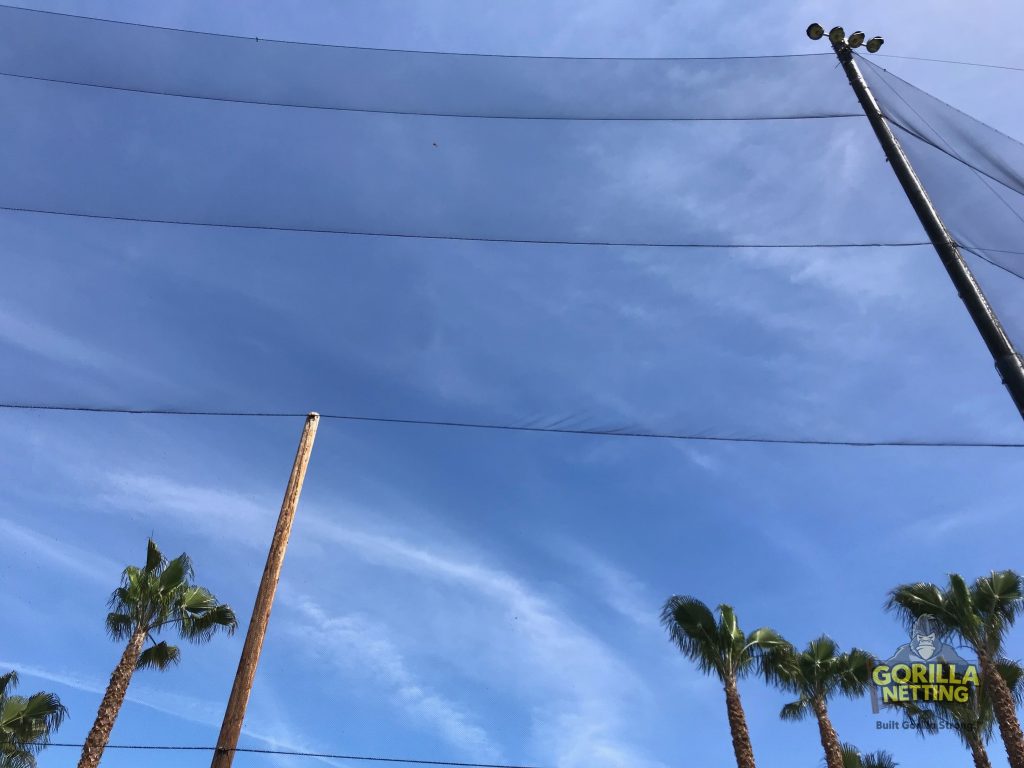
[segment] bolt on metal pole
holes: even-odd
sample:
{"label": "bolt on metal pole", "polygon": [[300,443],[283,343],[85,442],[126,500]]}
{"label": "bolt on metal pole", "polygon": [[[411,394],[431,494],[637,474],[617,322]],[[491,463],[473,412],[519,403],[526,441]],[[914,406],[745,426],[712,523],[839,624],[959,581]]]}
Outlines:
{"label": "bolt on metal pole", "polygon": [[885,119],[861,72],[850,46],[845,40],[830,42],[866,115],[893,169],[995,362],[995,366],[1019,413],[1024,419],[1024,361],[1014,347],[950,233],[941,219],[897,138]]}

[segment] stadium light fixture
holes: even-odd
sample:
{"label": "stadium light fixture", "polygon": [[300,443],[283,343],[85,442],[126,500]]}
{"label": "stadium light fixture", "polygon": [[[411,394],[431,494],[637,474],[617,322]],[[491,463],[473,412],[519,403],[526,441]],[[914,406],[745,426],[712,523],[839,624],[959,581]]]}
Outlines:
{"label": "stadium light fixture", "polygon": [[[844,50],[848,53],[863,46],[870,53],[877,53],[884,43],[884,38],[877,36],[867,39],[863,31],[857,30],[847,37],[843,26],[835,26],[827,33],[827,37],[837,52]],[[808,26],[806,32],[809,39],[817,41],[821,39],[826,35],[823,26],[816,22]]]}
{"label": "stadium light fixture", "polygon": [[[857,30],[847,39],[842,27],[836,26],[827,34],[831,45],[884,152],[885,156],[923,226],[945,269],[993,358],[996,368],[1020,415],[1024,418],[1024,356],[1017,351],[980,287],[962,253],[935,208],[879,103],[875,98],[860,68],[856,49],[862,45],[873,55],[885,44],[883,37],[875,36],[865,42],[863,33]],[[814,40],[821,25],[811,25],[806,32]]]}

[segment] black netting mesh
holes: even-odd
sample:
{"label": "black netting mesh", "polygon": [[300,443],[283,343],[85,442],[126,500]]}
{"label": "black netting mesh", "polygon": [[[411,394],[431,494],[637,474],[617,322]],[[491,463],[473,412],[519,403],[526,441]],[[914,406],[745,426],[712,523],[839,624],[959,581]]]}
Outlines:
{"label": "black netting mesh", "polygon": [[[11,301],[46,293],[46,329],[76,328],[88,319],[135,373],[114,378],[95,368],[70,374],[17,348],[8,359],[7,399],[29,401],[42,391],[63,402],[300,411],[314,401],[324,411],[656,431],[908,438],[931,419],[942,433],[1014,439],[1016,425],[981,415],[976,399],[1004,398],[980,342],[929,248],[809,248],[796,246],[922,242],[922,233],[832,55],[753,59],[597,60],[464,56],[302,45],[165,30],[6,8],[0,19],[0,99],[17,106],[0,126],[1,204]],[[869,65],[867,72],[957,238],[994,262],[1017,271],[1020,218],[1018,145]],[[395,235],[388,238],[84,221],[27,211],[245,227]],[[1008,327],[1024,328],[1024,319],[1001,293],[1017,289],[1016,279],[979,260]],[[281,361],[310,366],[317,375],[279,388],[260,374]],[[544,241],[549,245],[424,241],[416,236]],[[568,243],[699,244],[707,248],[564,246]],[[78,290],[64,296],[49,277],[74,274]],[[936,401],[957,400],[960,410],[935,420]],[[557,119],[453,119],[450,115]],[[920,399],[920,380],[930,381],[929,399]],[[794,246],[755,251],[735,245]]]}
{"label": "black netting mesh", "polygon": [[1019,349],[1024,342],[1024,177],[1024,144],[960,111],[862,58],[862,69],[878,101],[955,240],[974,255],[968,256],[985,290]]}
{"label": "black netting mesh", "polygon": [[565,59],[439,54],[298,44],[184,32],[7,8],[0,11],[4,37],[0,50],[0,73],[167,94],[330,109],[548,119],[705,120],[852,116],[860,114],[850,95],[829,87],[835,60],[829,55],[667,60]]}

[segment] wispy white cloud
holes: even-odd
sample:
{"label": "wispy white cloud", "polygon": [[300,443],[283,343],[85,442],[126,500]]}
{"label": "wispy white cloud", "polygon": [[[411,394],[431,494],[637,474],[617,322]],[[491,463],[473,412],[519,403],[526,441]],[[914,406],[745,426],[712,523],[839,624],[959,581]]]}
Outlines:
{"label": "wispy white cloud", "polygon": [[94,343],[88,342],[65,330],[56,328],[34,317],[22,307],[0,306],[0,344],[7,344],[59,364],[79,368],[86,368],[105,375],[129,376],[146,380],[151,383],[161,381],[151,373]]}
{"label": "wispy white cloud", "polygon": [[648,593],[644,584],[634,576],[596,553],[577,543],[563,539],[552,543],[550,549],[569,565],[582,572],[585,582],[594,596],[639,627],[652,630],[657,628],[658,605]]}
{"label": "wispy white cloud", "polygon": [[101,584],[109,585],[116,580],[121,568],[115,562],[86,549],[60,541],[46,534],[20,524],[10,519],[0,517],[0,525],[5,533],[0,539],[0,550],[6,550],[10,558],[17,553],[23,556],[27,554],[46,562],[49,567],[57,567]]}
{"label": "wispy white cloud", "polygon": [[105,507],[136,512],[151,516],[165,516],[170,512],[178,522],[186,522],[197,530],[220,536],[226,534],[251,546],[262,546],[276,518],[277,508],[268,500],[265,505],[239,493],[206,486],[195,485],[156,475],[127,472],[117,472],[107,475],[105,488],[99,497]]}
{"label": "wispy white cloud", "polygon": [[[419,543],[344,527],[319,519],[318,535],[350,550],[370,564],[398,570],[445,584],[471,606],[464,614],[453,610],[446,623],[464,642],[469,635],[480,652],[471,664],[483,667],[531,712],[536,749],[561,766],[655,766],[631,740],[624,712],[627,702],[638,704],[648,696],[644,685],[627,663],[559,607],[512,575],[483,563],[479,556],[461,555]],[[505,631],[508,617],[513,617],[518,631]]]}
{"label": "wispy white cloud", "polygon": [[[191,722],[206,725],[215,725],[222,713],[215,704],[192,697],[170,692],[149,690],[133,682],[127,694],[127,701],[169,715]],[[76,690],[100,696],[104,693],[106,685],[100,680],[71,671],[50,669],[17,661],[0,661],[0,668],[16,670],[21,675],[40,679]]]}
{"label": "wispy white cloud", "polygon": [[[517,706],[529,719],[535,752],[559,766],[656,766],[631,739],[626,709],[649,704],[649,691],[628,662],[560,606],[522,580],[492,564],[494,559],[450,540],[439,544],[430,529],[384,534],[360,527],[352,510],[304,508],[304,530],[311,539],[329,548],[334,561],[341,546],[372,571],[362,575],[370,584],[394,578],[406,593],[432,585],[426,596],[440,587],[446,610],[443,625],[428,615],[420,616],[422,633],[417,639],[418,648],[451,665],[451,681],[442,689],[424,684],[417,669],[397,638],[404,636],[394,617],[410,618],[385,599],[359,614],[329,604],[332,595],[310,595],[295,603],[319,649],[345,647],[347,655],[359,653],[398,706],[464,751],[496,759],[504,749],[491,741],[486,722],[478,722],[458,702],[457,691],[463,680],[483,677],[506,690],[505,703]],[[249,543],[251,522],[267,513],[242,495],[177,482],[163,477],[120,473],[112,476],[107,501],[155,514],[172,509],[181,521]],[[641,586],[613,566],[591,557],[587,567],[615,589],[603,596],[617,610],[637,622],[650,621],[635,595]]]}
{"label": "wispy white cloud", "polygon": [[389,637],[385,627],[365,617],[356,615],[329,616],[313,599],[304,596],[296,604],[305,621],[302,626],[292,629],[307,648],[311,646],[318,656],[350,672],[356,667],[372,670],[378,684],[383,684],[399,707],[437,732],[452,745],[480,761],[497,762],[502,760],[501,753],[485,730],[465,708],[417,680],[404,658]]}
{"label": "wispy white cloud", "polygon": [[[225,704],[180,693],[152,688],[133,680],[126,697],[126,702],[184,721],[207,727],[214,733],[220,728]],[[0,670],[15,670],[26,681],[33,678],[96,696],[97,707],[106,685],[98,679],[71,671],[53,669],[13,660],[0,660]],[[250,725],[243,727],[243,735],[261,742],[269,747],[288,751],[311,752],[323,751],[312,746],[292,724],[282,725],[280,721],[254,718],[251,711],[248,718]],[[337,764],[328,760],[319,760],[330,765]]]}

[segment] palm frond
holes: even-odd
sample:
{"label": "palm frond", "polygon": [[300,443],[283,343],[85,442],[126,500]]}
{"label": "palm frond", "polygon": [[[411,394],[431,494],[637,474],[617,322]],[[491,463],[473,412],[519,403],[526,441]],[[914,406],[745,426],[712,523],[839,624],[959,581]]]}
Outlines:
{"label": "palm frond", "polygon": [[17,687],[19,680],[17,672],[13,670],[8,673],[0,676],[0,699],[4,698],[9,688],[12,692]]}
{"label": "palm frond", "polygon": [[166,561],[155,542],[150,538],[147,543],[147,556],[146,560],[145,571],[150,573],[154,573],[160,570]]}
{"label": "palm frond", "polygon": [[721,651],[717,641],[718,635],[715,619],[707,605],[694,597],[675,595],[666,600],[661,613],[661,621],[667,630],[671,640],[679,649],[684,656],[695,662],[700,670],[706,674],[713,672],[723,675]]}
{"label": "palm frond", "polygon": [[46,738],[60,727],[67,715],[67,710],[56,694],[45,692],[37,692],[25,700],[25,706],[21,714],[21,718],[32,723],[33,730],[37,731],[37,738]]}
{"label": "palm frond", "polygon": [[124,613],[112,612],[107,614],[106,623],[106,630],[111,639],[118,641],[128,640],[135,629],[136,623],[132,616]]}
{"label": "palm frond", "polygon": [[176,587],[186,584],[194,575],[191,561],[187,555],[184,553],[167,563],[160,574],[159,583],[161,589],[166,590],[172,590]]}
{"label": "palm frond", "polygon": [[180,614],[176,626],[181,637],[189,642],[197,644],[208,642],[219,631],[224,631],[229,635],[233,633],[237,627],[237,619],[232,609],[227,604],[215,604],[214,606],[197,614]]}
{"label": "palm frond", "polygon": [[37,763],[33,755],[25,749],[20,749],[11,745],[0,743],[0,768],[36,768]]}
{"label": "palm frond", "polygon": [[861,768],[897,768],[899,764],[895,760],[892,754],[884,750],[879,750],[874,752],[863,754],[861,756]]}
{"label": "palm frond", "polygon": [[927,614],[935,616],[938,621],[944,622],[946,611],[945,595],[940,587],[931,583],[919,582],[897,586],[891,590],[885,605],[886,610],[896,615],[909,631],[918,617]]}
{"label": "palm frond", "polygon": [[50,738],[65,719],[67,712],[55,693],[39,692],[28,697],[11,695],[18,676],[12,672],[1,677],[3,689],[0,693],[0,768],[11,766],[35,766],[34,756],[46,746]]}
{"label": "palm frond", "polygon": [[175,646],[168,645],[164,640],[147,648],[140,654],[136,667],[137,670],[152,669],[162,670],[180,663],[180,650]]}
{"label": "palm frond", "polygon": [[996,665],[997,671],[1006,683],[1017,706],[1024,704],[1024,668],[1019,661],[1005,659],[1000,659]]}
{"label": "palm frond", "polygon": [[780,719],[787,721],[794,722],[803,720],[807,715],[809,711],[809,702],[803,698],[786,704],[781,709],[779,715]]}

